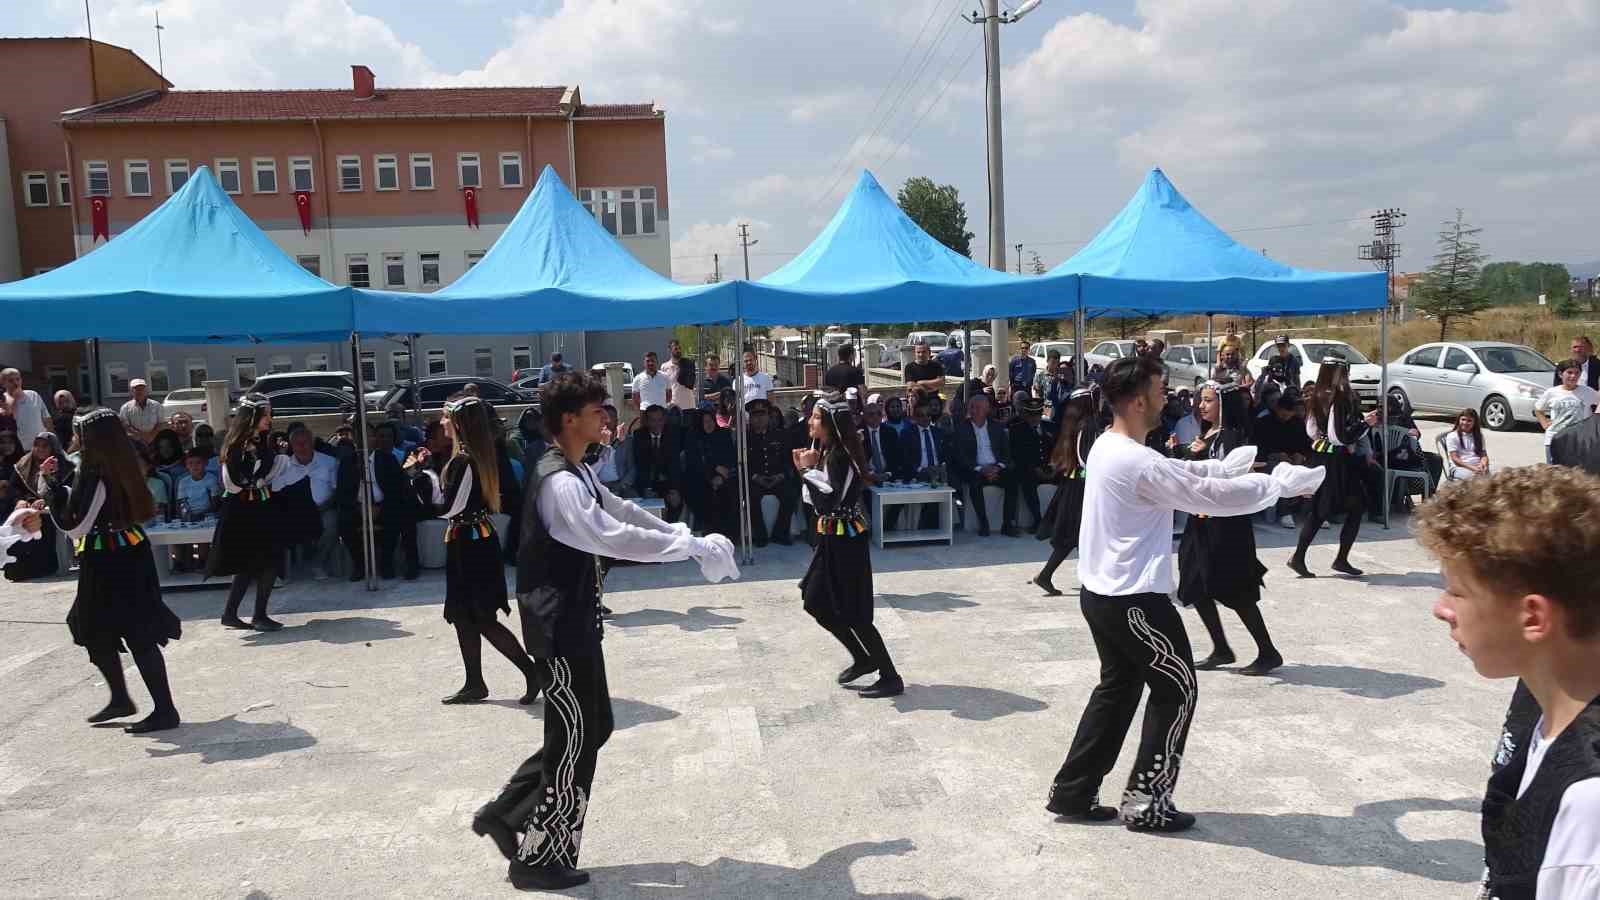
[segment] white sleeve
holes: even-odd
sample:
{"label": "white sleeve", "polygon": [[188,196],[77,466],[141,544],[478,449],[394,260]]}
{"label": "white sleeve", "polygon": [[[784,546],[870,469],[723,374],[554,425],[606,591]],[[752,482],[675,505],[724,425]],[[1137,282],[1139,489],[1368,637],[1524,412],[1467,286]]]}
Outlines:
{"label": "white sleeve", "polygon": [[1325,476],[1325,469],[1300,467],[1281,462],[1270,474],[1247,474],[1232,478],[1195,477],[1176,461],[1158,457],[1141,474],[1137,488],[1138,495],[1147,502],[1191,513],[1218,516],[1234,516],[1251,514],[1267,508],[1281,498],[1314,494]]}
{"label": "white sleeve", "polygon": [[96,480],[95,491],[88,508],[77,526],[64,532],[68,538],[74,542],[80,539],[94,527],[107,496],[106,489],[104,483]]}
{"label": "white sleeve", "polygon": [[1600,897],[1600,778],[1592,778],[1571,784],[1563,796],[1550,835],[1537,879],[1537,897],[1559,900]]}
{"label": "white sleeve", "polygon": [[687,523],[668,523],[659,516],[626,499],[617,497],[595,477],[595,483],[602,496],[602,503],[605,510],[613,512],[616,519],[624,524],[648,530],[674,535],[691,532]]}
{"label": "white sleeve", "polygon": [[696,539],[687,531],[662,532],[619,521],[603,508],[577,477],[568,472],[559,472],[549,477],[539,491],[538,510],[553,539],[586,553],[639,562],[669,562],[689,559],[700,552]]}
{"label": "white sleeve", "polygon": [[821,469],[806,469],[801,476],[808,486],[824,494],[833,494],[833,489],[825,472]]}
{"label": "white sleeve", "polygon": [[1549,388],[1542,394],[1536,402],[1534,408],[1537,412],[1548,413],[1552,392],[1558,388]]}
{"label": "white sleeve", "polygon": [[1305,430],[1308,438],[1314,442],[1322,436],[1314,415],[1307,415],[1305,418]]}
{"label": "white sleeve", "polygon": [[[464,465],[460,483],[456,487],[454,498],[450,507],[441,515],[445,518],[452,518],[463,513],[470,499],[472,491],[476,490],[474,471],[472,465]],[[433,479],[436,505],[443,502],[443,497],[439,485],[438,477],[434,474]]]}
{"label": "white sleeve", "polygon": [[1230,451],[1224,459],[1184,460],[1174,460],[1191,474],[1208,478],[1233,478],[1250,472],[1256,458],[1257,450],[1255,446],[1243,446]]}

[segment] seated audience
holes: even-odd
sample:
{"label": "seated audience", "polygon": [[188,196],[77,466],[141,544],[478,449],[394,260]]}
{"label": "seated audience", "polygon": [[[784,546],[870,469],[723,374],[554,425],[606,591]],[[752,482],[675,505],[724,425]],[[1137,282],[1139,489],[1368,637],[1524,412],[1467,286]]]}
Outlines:
{"label": "seated audience", "polygon": [[682,515],[684,502],[680,447],[677,432],[667,428],[665,408],[657,403],[646,408],[643,415],[644,431],[635,430],[633,447],[635,491],[640,498],[660,497],[665,503],[664,517],[667,522],[677,522]]}
{"label": "seated audience", "polygon": [[717,533],[731,538],[739,534],[737,522],[739,497],[734,475],[738,462],[733,434],[719,425],[713,406],[708,404],[698,412],[699,430],[683,447],[683,484],[687,502],[693,514],[695,529],[703,534]]}
{"label": "seated audience", "polygon": [[[772,405],[763,398],[747,403],[748,432],[747,449],[749,468],[749,506],[751,534],[755,547],[766,546],[769,540],[782,545],[791,545],[790,529],[799,496],[799,485],[787,436],[773,424]],[[761,509],[761,498],[768,495],[776,496],[779,504],[777,519],[770,536]]]}
{"label": "seated audience", "polygon": [[979,522],[978,536],[989,536],[990,524],[983,498],[983,487],[998,487],[1004,492],[1002,534],[1012,537],[1021,535],[1016,523],[1018,484],[1010,465],[1009,439],[1006,430],[990,418],[990,399],[986,393],[971,396],[967,408],[967,419],[956,426],[955,447],[958,465],[951,472],[959,471],[967,500]]}
{"label": "seated audience", "polygon": [[1489,473],[1489,458],[1477,411],[1469,408],[1460,412],[1451,431],[1445,435],[1444,446],[1447,457],[1445,464],[1448,479],[1466,479]]}
{"label": "seated audience", "polygon": [[1042,519],[1038,496],[1038,485],[1055,482],[1056,474],[1050,460],[1050,453],[1055,441],[1055,428],[1043,419],[1043,400],[1030,398],[1025,393],[1016,395],[1014,407],[1017,411],[1008,427],[1011,468],[1015,476],[1018,492],[1031,517],[1032,527],[1037,527]]}
{"label": "seated audience", "polygon": [[[39,467],[47,460],[55,458],[57,468],[55,477],[62,482],[70,481],[75,468],[62,451],[59,440],[53,431],[43,430],[38,432],[29,451],[12,464],[5,497],[4,513],[8,515],[20,504],[25,504],[45,514],[40,516],[43,530],[40,539],[14,544],[8,552],[14,560],[3,567],[6,580],[17,582],[55,574],[60,570],[54,521],[47,511],[47,498],[39,490]],[[11,439],[15,443],[14,433],[5,432]]]}

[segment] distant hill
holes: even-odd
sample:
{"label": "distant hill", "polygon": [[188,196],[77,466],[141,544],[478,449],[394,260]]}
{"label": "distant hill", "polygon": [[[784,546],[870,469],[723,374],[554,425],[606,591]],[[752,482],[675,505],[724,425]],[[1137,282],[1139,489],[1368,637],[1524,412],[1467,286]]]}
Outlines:
{"label": "distant hill", "polygon": [[1575,264],[1569,264],[1568,269],[1571,276],[1575,278],[1589,278],[1600,276],[1600,260],[1590,262]]}

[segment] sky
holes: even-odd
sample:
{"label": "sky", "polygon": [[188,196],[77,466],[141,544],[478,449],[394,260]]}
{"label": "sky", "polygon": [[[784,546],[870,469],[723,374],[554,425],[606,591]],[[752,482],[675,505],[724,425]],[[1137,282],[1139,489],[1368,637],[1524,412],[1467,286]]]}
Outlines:
{"label": "sky", "polygon": [[[1356,246],[1370,239],[1371,212],[1393,206],[1407,213],[1400,270],[1425,268],[1442,222],[1462,208],[1492,259],[1578,263],[1600,259],[1600,0],[1045,0],[1030,16],[1001,29],[1007,261],[1015,269],[1017,243],[1052,267],[1088,241],[1127,201],[1150,168],[1160,166],[1197,208],[1240,240],[1292,265],[1361,271]],[[742,274],[736,225],[751,223],[753,277],[778,268],[815,236],[865,167],[891,191],[915,174],[957,186],[967,206],[976,259],[989,261],[982,29],[958,19],[976,0],[278,0],[90,0],[96,38],[129,47],[156,64],[154,11],[162,13],[165,75],[180,88],[344,87],[353,62],[370,66],[381,86],[578,84],[587,103],[652,101],[666,111],[674,278],[704,281],[718,252],[725,276]],[[0,35],[83,35],[82,0],[0,4]]]}

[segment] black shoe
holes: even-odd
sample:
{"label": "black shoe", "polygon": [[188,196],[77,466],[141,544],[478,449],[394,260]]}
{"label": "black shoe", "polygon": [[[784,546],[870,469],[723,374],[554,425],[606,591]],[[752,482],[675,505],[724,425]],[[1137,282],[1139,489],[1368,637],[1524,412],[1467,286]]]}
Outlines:
{"label": "black shoe", "polygon": [[1054,586],[1051,582],[1042,580],[1036,576],[1027,582],[1038,587],[1048,596],[1061,596],[1062,592]]}
{"label": "black shoe", "polygon": [[488,698],[488,691],[486,687],[464,687],[455,693],[442,699],[441,703],[449,705],[481,703]]}
{"label": "black shoe", "polygon": [[1307,569],[1303,560],[1292,558],[1287,565],[1293,571],[1301,578],[1313,578],[1318,577]]}
{"label": "black shoe", "polygon": [[981,537],[987,537],[991,535],[991,532],[989,526],[985,524],[980,524],[977,530],[977,535]]}
{"label": "black shoe", "polygon": [[869,661],[855,663],[841,671],[837,677],[837,682],[842,685],[846,685],[878,670],[879,666]]}
{"label": "black shoe", "polygon": [[1230,651],[1213,651],[1210,655],[1195,664],[1195,670],[1212,670],[1224,665],[1229,665],[1236,662],[1236,655]]}
{"label": "black shoe", "polygon": [[126,700],[121,702],[110,702],[100,711],[86,718],[86,723],[97,724],[119,718],[123,718],[135,714],[137,709],[131,700]]}
{"label": "black shoe", "polygon": [[518,704],[524,706],[531,705],[537,701],[541,692],[539,687],[535,684],[530,683],[527,688],[526,692],[517,700]]}
{"label": "black shoe", "polygon": [[859,696],[871,699],[889,698],[903,694],[905,688],[903,680],[896,674],[891,673],[880,677],[874,684],[859,692]]}
{"label": "black shoe", "polygon": [[787,536],[780,537],[774,537],[771,542],[783,546],[790,546],[794,543],[792,539]]}
{"label": "black shoe", "polygon": [[221,620],[221,625],[227,628],[242,630],[251,630],[252,626],[235,616],[224,616]]}
{"label": "black shoe", "polygon": [[1015,525],[1003,525],[1001,531],[1002,535],[1007,537],[1016,538],[1021,536],[1020,529]]}
{"label": "black shoe", "polygon": [[1338,572],[1355,577],[1359,577],[1364,575],[1364,571],[1357,568],[1352,565],[1346,560],[1335,560],[1330,567]]}
{"label": "black shoe", "polygon": [[586,883],[591,879],[588,873],[565,866],[558,865],[548,866],[532,866],[513,860],[510,864],[507,876],[517,890],[534,890],[553,891],[566,890]]}
{"label": "black shoe", "polygon": [[250,627],[259,632],[274,632],[282,630],[284,627],[282,623],[276,621],[265,615],[251,619]]}
{"label": "black shoe", "polygon": [[181,722],[177,711],[163,712],[157,711],[144,719],[125,727],[124,732],[131,734],[140,734],[173,729],[177,728]]}
{"label": "black shoe", "polygon": [[352,572],[348,577],[348,581],[352,583],[360,582],[365,579],[365,573],[360,571]]}
{"label": "black shoe", "polygon": [[1063,796],[1057,796],[1052,789],[1052,794],[1045,807],[1047,811],[1072,821],[1102,822],[1116,819],[1119,814],[1115,808],[1098,804],[1094,799],[1087,802],[1072,801]]}
{"label": "black shoe", "polygon": [[515,861],[520,842],[514,830],[497,815],[488,812],[488,804],[476,811],[472,821],[472,830],[476,835],[490,837],[501,854],[509,861]]}
{"label": "black shoe", "polygon": [[764,540],[754,540],[753,538],[752,543],[755,548],[764,548],[768,545],[768,541]]}
{"label": "black shoe", "polygon": [[1174,810],[1160,822],[1129,821],[1124,824],[1127,830],[1137,832],[1166,833],[1175,833],[1185,831],[1193,827],[1196,823],[1196,817],[1192,814]]}
{"label": "black shoe", "polygon": [[407,573],[402,576],[402,580],[407,581],[415,581],[419,579],[421,573],[413,571]]}
{"label": "black shoe", "polygon": [[1239,674],[1249,676],[1263,676],[1282,665],[1284,661],[1280,654],[1274,652],[1269,655],[1265,654],[1260,655],[1257,659],[1247,666],[1239,670]]}

